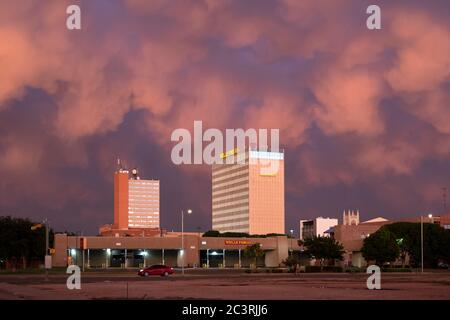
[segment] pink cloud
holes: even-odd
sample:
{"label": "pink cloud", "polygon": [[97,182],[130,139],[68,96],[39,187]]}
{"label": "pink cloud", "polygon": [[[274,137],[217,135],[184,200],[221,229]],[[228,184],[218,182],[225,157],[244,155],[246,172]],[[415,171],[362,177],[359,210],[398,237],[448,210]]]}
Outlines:
{"label": "pink cloud", "polygon": [[[448,86],[450,71],[449,23],[438,18],[437,12],[387,3],[383,10],[383,30],[375,32],[365,30],[364,8],[359,1],[277,1],[253,7],[241,1],[184,1],[180,2],[125,0],[120,3],[120,20],[105,25],[103,14],[115,14],[113,5],[100,14],[94,6],[83,5],[85,30],[70,33],[64,26],[66,1],[38,3],[26,0],[0,4],[0,117],[18,101],[24,100],[30,87],[44,91],[55,104],[54,117],[48,118],[45,127],[49,133],[40,141],[38,135],[20,136],[21,128],[8,127],[0,138],[2,173],[14,178],[24,167],[41,179],[39,170],[48,159],[46,139],[54,139],[65,147],[49,149],[63,165],[85,168],[93,162],[104,163],[114,148],[101,149],[93,160],[88,155],[90,141],[115,133],[124,125],[126,114],[142,111],[142,130],[163,150],[171,152],[170,132],[179,127],[191,129],[194,120],[203,120],[205,127],[230,128],[280,128],[281,143],[300,154],[290,154],[298,161],[292,168],[292,179],[309,181],[310,185],[288,187],[291,192],[341,183],[351,185],[363,179],[372,179],[387,175],[412,176],[427,159],[447,160],[450,152],[448,119],[450,115]],[[316,127],[325,138],[336,142],[339,161],[331,161],[330,157],[312,137]],[[47,191],[18,186],[17,192],[24,188],[26,196],[50,198],[62,185],[53,177]],[[389,118],[389,112],[398,108],[409,122]],[[406,133],[422,130],[423,139],[412,138]],[[79,185],[68,193],[73,197],[84,193]],[[182,168],[183,172],[207,172],[206,167],[192,169]],[[29,180],[19,180],[25,185]]]}

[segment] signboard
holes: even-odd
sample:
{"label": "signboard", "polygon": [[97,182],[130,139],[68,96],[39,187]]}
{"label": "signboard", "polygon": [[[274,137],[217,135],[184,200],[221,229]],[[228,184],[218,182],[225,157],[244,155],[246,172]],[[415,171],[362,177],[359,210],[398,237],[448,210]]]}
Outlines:
{"label": "signboard", "polygon": [[276,173],[260,173],[260,176],[271,177],[276,176]]}
{"label": "signboard", "polygon": [[243,245],[247,246],[248,245],[252,245],[253,243],[253,242],[246,240],[225,240],[225,245]]}
{"label": "signboard", "polygon": [[239,151],[238,148],[234,148],[234,149],[228,151],[224,153],[222,153],[220,154],[220,158],[224,159],[230,156],[237,155]]}
{"label": "signboard", "polygon": [[52,267],[52,256],[50,255],[46,255],[45,258],[45,269],[51,269]]}

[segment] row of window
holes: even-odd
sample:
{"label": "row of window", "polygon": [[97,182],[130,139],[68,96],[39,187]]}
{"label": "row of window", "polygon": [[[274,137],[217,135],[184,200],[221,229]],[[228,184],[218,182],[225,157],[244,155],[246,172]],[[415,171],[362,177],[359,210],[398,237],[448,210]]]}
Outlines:
{"label": "row of window", "polygon": [[159,216],[159,211],[145,212],[136,212],[130,211],[129,214],[134,217],[136,217],[138,215],[143,215],[147,216],[154,215]]}

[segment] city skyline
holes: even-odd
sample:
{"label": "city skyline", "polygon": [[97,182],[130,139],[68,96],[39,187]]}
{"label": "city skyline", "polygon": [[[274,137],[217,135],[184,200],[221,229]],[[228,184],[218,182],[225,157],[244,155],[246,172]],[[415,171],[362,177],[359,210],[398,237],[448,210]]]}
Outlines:
{"label": "city skyline", "polygon": [[66,8],[71,1],[0,3],[0,71],[0,214],[39,220],[47,217],[55,230],[96,234],[100,225],[113,222],[113,173],[117,157],[128,159],[130,167],[138,167],[142,176],[160,180],[160,224],[163,229],[180,230],[180,209],[191,208],[194,213],[184,220],[187,231],[211,229],[211,174],[209,165],[173,165],[170,156],[170,133],[177,128],[191,128],[195,120],[202,120],[205,128],[280,128],[280,147],[285,150],[285,230],[298,230],[298,220],[322,217],[339,218],[343,210],[358,209],[364,221],[379,216],[395,220],[431,213],[438,215],[444,212],[443,187],[450,188],[450,62],[450,24],[448,20],[448,1],[379,1],[383,14],[381,30],[366,30],[367,3],[359,1],[256,1],[213,3],[206,1],[166,4],[162,1],[114,0],[107,5],[80,0],[83,29],[70,31],[65,28]]}

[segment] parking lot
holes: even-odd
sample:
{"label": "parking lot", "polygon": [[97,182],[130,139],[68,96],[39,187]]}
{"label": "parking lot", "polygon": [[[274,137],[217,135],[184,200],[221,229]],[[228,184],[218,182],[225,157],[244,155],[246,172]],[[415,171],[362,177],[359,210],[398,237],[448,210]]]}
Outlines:
{"label": "parking lot", "polygon": [[66,286],[67,274],[51,274],[46,282],[43,274],[24,275],[0,275],[0,299],[222,299],[226,300],[235,299],[296,299],[338,299],[350,300],[357,299],[450,299],[450,272],[416,273],[383,273],[381,279],[381,290],[368,290],[366,286],[367,274],[328,273],[312,274],[251,274],[231,272],[210,272],[193,274],[189,272],[184,276],[178,273],[169,277],[139,277],[132,271],[128,272],[91,272],[83,273],[81,279],[81,290],[68,290]]}

